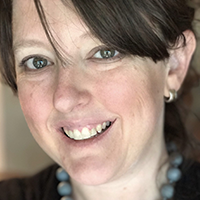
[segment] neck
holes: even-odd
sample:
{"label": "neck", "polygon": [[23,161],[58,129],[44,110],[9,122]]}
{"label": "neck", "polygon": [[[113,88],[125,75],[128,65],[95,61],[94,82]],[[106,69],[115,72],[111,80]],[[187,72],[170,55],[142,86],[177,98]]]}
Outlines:
{"label": "neck", "polygon": [[168,159],[168,155],[166,151],[164,141],[160,148],[156,147],[156,149],[150,150],[151,154],[149,156],[145,156],[145,160],[139,162],[130,168],[124,175],[120,177],[116,180],[100,185],[96,186],[91,186],[83,185],[78,183],[72,179],[73,191],[73,199],[76,200],[103,200],[101,199],[108,200],[112,199],[119,200],[123,199],[130,200],[136,199],[151,200],[156,200],[161,199],[160,192],[160,188],[162,184],[167,182],[166,176],[166,172],[169,164],[165,161]]}

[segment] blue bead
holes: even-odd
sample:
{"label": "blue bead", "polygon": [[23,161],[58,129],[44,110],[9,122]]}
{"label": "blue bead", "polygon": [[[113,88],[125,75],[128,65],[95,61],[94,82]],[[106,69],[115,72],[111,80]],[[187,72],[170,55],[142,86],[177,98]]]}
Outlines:
{"label": "blue bead", "polygon": [[173,197],[174,193],[174,187],[172,185],[168,184],[167,184],[163,186],[162,185],[161,192],[162,197],[166,198],[167,199],[171,199]]}
{"label": "blue bead", "polygon": [[65,196],[60,199],[61,200],[73,200],[71,197]]}
{"label": "blue bead", "polygon": [[62,168],[60,168],[62,167],[58,168],[56,172],[56,176],[59,181],[65,181],[69,180],[69,176],[67,172]]}
{"label": "blue bead", "polygon": [[179,181],[181,177],[181,173],[180,169],[172,167],[168,169],[167,173],[167,177],[171,183],[174,182],[178,181],[178,179]]}
{"label": "blue bead", "polygon": [[59,195],[64,196],[70,195],[72,191],[71,185],[67,182],[60,182],[58,185],[57,189],[59,194]]}
{"label": "blue bead", "polygon": [[175,152],[171,154],[170,157],[170,162],[173,166],[177,167],[181,165],[183,161],[183,157],[180,153],[176,152]]}

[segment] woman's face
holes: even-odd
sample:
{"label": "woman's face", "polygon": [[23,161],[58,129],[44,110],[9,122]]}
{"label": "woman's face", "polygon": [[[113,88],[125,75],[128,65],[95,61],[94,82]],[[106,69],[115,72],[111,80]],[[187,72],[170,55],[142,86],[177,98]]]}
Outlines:
{"label": "woman's face", "polygon": [[[162,131],[163,127],[163,101],[164,91],[167,74],[167,69],[162,62],[155,63],[149,59],[144,59],[132,56],[125,56],[114,50],[106,49],[100,41],[91,35],[87,28],[81,20],[75,13],[70,3],[67,8],[59,0],[42,0],[51,32],[56,40],[66,62],[63,64],[58,60],[54,51],[46,36],[42,27],[32,0],[14,0],[14,6],[13,17],[14,21],[13,34],[19,100],[29,127],[36,140],[41,146],[52,158],[66,169],[73,178],[80,182],[88,184],[100,184],[111,181],[135,169],[142,164],[150,162],[161,148],[163,140]],[[88,139],[82,139],[90,137],[88,133],[93,134],[97,131],[101,131],[102,126],[106,124],[111,126],[105,128],[101,133]],[[64,131],[70,135],[76,139],[71,139],[65,135]],[[111,57],[106,60],[106,56]]]}

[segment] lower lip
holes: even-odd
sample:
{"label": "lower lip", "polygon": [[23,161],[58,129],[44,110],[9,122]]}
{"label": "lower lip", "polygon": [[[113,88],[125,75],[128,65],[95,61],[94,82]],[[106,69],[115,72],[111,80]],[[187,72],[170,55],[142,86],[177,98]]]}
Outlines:
{"label": "lower lip", "polygon": [[70,145],[75,146],[79,148],[87,147],[89,146],[97,143],[104,139],[108,134],[113,126],[116,120],[114,121],[113,121],[111,125],[107,130],[100,134],[98,134],[95,136],[91,138],[83,140],[75,140],[71,139],[68,137],[62,132],[62,140],[63,140],[69,144]]}

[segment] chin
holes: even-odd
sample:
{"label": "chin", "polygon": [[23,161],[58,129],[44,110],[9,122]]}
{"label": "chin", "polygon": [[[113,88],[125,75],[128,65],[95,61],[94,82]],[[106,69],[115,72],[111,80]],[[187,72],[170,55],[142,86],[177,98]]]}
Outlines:
{"label": "chin", "polygon": [[66,169],[70,175],[71,178],[77,182],[81,184],[92,186],[101,185],[110,182],[113,178],[114,174],[116,174],[114,169],[112,169],[111,165],[106,165],[104,162],[102,165],[102,162],[95,162],[88,163],[90,162],[86,162],[82,163],[78,163],[74,165],[73,165],[68,169]]}

